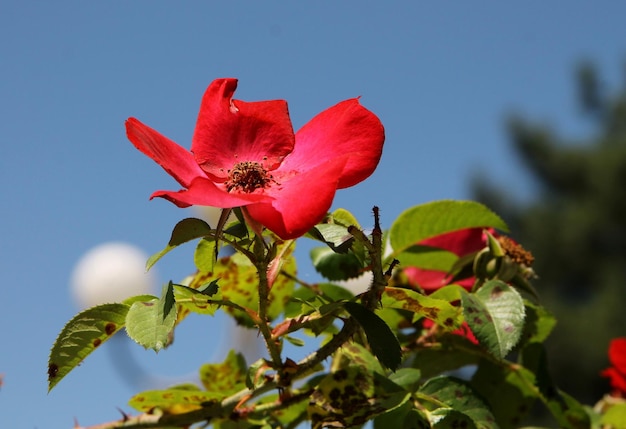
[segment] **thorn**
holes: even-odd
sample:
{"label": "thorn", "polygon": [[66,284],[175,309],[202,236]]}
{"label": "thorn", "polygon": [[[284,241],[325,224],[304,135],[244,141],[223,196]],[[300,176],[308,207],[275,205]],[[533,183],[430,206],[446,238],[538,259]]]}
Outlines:
{"label": "thorn", "polygon": [[122,422],[127,422],[130,418],[130,416],[121,409],[118,407],[115,408],[120,412],[120,413],[122,416]]}

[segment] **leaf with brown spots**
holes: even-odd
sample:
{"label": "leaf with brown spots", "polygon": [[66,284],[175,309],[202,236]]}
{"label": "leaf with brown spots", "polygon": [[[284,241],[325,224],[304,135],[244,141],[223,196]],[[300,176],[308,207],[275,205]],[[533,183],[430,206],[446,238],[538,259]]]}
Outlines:
{"label": "leaf with brown spots", "polygon": [[433,321],[447,330],[453,330],[458,328],[462,322],[462,314],[460,309],[454,306],[448,301],[444,299],[433,298],[411,290],[400,288],[386,287],[382,299],[382,303],[383,307],[387,307],[405,310],[415,313],[414,320],[425,317]]}
{"label": "leaf with brown spots", "polygon": [[209,392],[201,391],[197,386],[189,385],[179,386],[164,390],[152,390],[142,392],[132,397],[129,401],[129,405],[139,411],[144,412],[153,412],[156,408],[166,414],[180,414],[200,409],[210,404],[215,403],[225,396],[215,392]]}
{"label": "leaf with brown spots", "polygon": [[223,363],[215,364],[204,364],[200,369],[200,379],[207,391],[219,393],[220,391],[225,397],[246,387],[245,385],[247,370],[247,366],[244,358],[241,354],[231,350]]}
{"label": "leaf with brown spots", "polygon": [[400,389],[381,375],[370,371],[360,366],[348,366],[325,376],[316,387],[310,398],[307,410],[313,428],[332,427],[351,427],[363,424],[376,416],[387,412],[405,403],[410,396],[409,392]]}
{"label": "leaf with brown spots", "polygon": [[100,305],[83,311],[70,320],[65,326],[57,338],[51,350],[48,365],[48,387],[49,391],[63,378],[92,352],[125,326],[125,319],[131,305],[121,303]]}

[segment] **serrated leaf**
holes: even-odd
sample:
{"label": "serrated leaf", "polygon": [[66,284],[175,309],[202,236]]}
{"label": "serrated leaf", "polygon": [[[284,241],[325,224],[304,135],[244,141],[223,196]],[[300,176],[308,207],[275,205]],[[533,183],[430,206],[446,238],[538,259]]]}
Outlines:
{"label": "serrated leaf", "polygon": [[156,409],[168,414],[180,414],[201,409],[209,404],[214,403],[216,408],[219,406],[218,401],[224,397],[218,392],[208,392],[198,389],[194,390],[187,388],[172,388],[163,390],[153,390],[145,391],[135,395],[129,400],[128,404],[135,409],[141,412],[152,412]]}
{"label": "serrated leaf", "polygon": [[471,201],[463,201],[443,200],[415,206],[403,212],[392,224],[389,235],[390,244],[393,249],[393,256],[404,251],[425,239],[446,233],[468,228],[493,228],[508,232],[506,224],[501,218],[482,204]]}
{"label": "serrated leaf", "polygon": [[505,283],[498,280],[487,281],[476,293],[462,293],[462,301],[465,318],[468,324],[479,343],[495,356],[499,358],[504,358],[518,342],[524,326],[525,309],[523,300],[517,291]]}
{"label": "serrated leaf", "polygon": [[405,310],[415,313],[417,317],[414,319],[425,317],[435,322],[439,325],[449,330],[453,330],[459,327],[462,321],[462,313],[460,308],[454,306],[448,301],[427,296],[408,289],[387,287],[381,301],[383,306]]}
{"label": "serrated leaf", "polygon": [[245,387],[246,375],[248,369],[243,355],[231,350],[223,362],[218,364],[205,364],[200,367],[200,379],[206,390],[211,392],[220,393],[225,397],[242,389]]}
{"label": "serrated leaf", "polygon": [[74,368],[78,365],[93,351],[124,327],[125,319],[130,307],[129,305],[118,303],[105,304],[90,308],[81,312],[70,320],[65,326],[57,338],[51,350],[48,365],[48,392]]}
{"label": "serrated leaf", "polygon": [[177,308],[174,304],[174,297],[173,286],[171,283],[164,288],[164,293],[160,299],[156,298],[146,301],[141,301],[133,303],[126,317],[126,330],[128,335],[136,342],[144,347],[159,351],[170,343],[172,332],[176,322]]}
{"label": "serrated leaf", "polygon": [[[477,428],[482,429],[497,429],[498,426],[494,417],[487,406],[474,392],[468,383],[453,377],[441,376],[432,379],[425,383],[419,391],[421,394],[426,395],[438,402],[444,403],[447,407],[439,407],[441,415],[447,415],[450,408],[470,418]],[[453,427],[447,425],[435,427]],[[434,411],[431,415],[438,415]],[[463,425],[461,427],[467,427]]]}
{"label": "serrated leaf", "polygon": [[326,247],[314,247],[310,252],[313,265],[320,274],[329,280],[334,281],[347,280],[358,277],[362,274],[363,264],[356,255],[352,253],[337,253],[330,248]]}
{"label": "serrated leaf", "polygon": [[349,314],[354,317],[364,330],[372,352],[384,366],[394,371],[399,367],[402,357],[402,351],[398,340],[387,324],[377,315],[360,304],[353,302],[346,302],[344,305]]}
{"label": "serrated leaf", "polygon": [[210,226],[203,220],[195,218],[186,218],[177,223],[174,228],[167,246],[164,249],[148,258],[146,269],[148,270],[161,258],[170,251],[179,245],[189,241],[209,235],[211,231]]}

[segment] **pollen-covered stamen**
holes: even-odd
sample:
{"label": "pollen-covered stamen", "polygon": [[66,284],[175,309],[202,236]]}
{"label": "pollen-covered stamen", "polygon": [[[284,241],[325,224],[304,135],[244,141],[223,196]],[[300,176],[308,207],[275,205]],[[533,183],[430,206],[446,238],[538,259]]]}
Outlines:
{"label": "pollen-covered stamen", "polygon": [[260,188],[267,188],[271,182],[275,182],[272,175],[258,162],[247,161],[238,163],[230,170],[228,179],[225,183],[227,191],[238,190],[242,191],[246,193],[251,193]]}
{"label": "pollen-covered stamen", "polygon": [[529,267],[533,264],[534,260],[534,256],[520,245],[513,240],[505,236],[499,236],[498,240],[501,246],[504,251],[512,260],[518,264],[523,265]]}

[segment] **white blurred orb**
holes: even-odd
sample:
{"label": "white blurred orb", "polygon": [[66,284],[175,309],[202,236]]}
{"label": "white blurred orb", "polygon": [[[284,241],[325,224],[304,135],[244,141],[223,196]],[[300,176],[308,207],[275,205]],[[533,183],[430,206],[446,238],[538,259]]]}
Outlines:
{"label": "white blurred orb", "polygon": [[111,242],[102,244],[91,249],[79,260],[74,269],[71,278],[71,292],[76,303],[82,308],[86,308],[105,303],[119,302],[129,297],[142,294],[153,293],[154,277],[151,272],[146,272],[146,263],[148,256],[135,246],[121,242]]}

